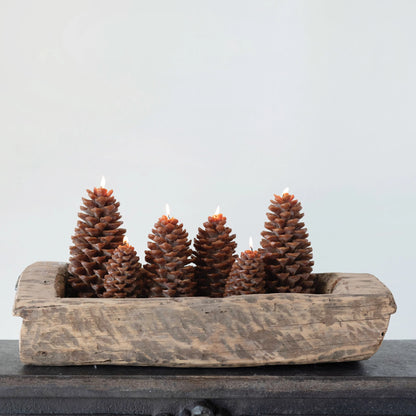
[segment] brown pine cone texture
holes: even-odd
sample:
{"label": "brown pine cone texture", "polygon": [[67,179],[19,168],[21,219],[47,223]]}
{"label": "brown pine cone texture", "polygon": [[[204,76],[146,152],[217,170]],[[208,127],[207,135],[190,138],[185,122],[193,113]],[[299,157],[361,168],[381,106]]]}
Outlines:
{"label": "brown pine cone texture", "polygon": [[127,244],[123,244],[116,248],[113,253],[111,258],[106,265],[108,274],[105,276],[104,281],[105,292],[103,293],[103,297],[115,297],[119,298],[130,297],[142,297],[143,293],[143,276],[141,272],[141,265],[139,262],[139,258],[133,247]]}
{"label": "brown pine cone texture", "polygon": [[188,233],[183,228],[183,224],[179,224],[177,218],[169,218],[164,215],[157,222],[149,235],[148,250],[145,251],[145,260],[149,263],[144,266],[149,275],[148,283],[149,289],[149,297],[167,297],[194,296],[196,283],[194,277],[194,267],[188,264],[192,262],[190,256],[192,252],[190,248],[191,241],[188,238]]}
{"label": "brown pine cone texture", "polygon": [[246,251],[241,253],[240,257],[235,262],[232,267],[231,271],[226,283],[225,290],[225,296],[237,295],[256,294],[265,293],[265,287],[266,273],[265,273],[263,261],[259,253],[255,251]]}
{"label": "brown pine cone texture", "polygon": [[121,244],[126,230],[118,227],[122,224],[121,216],[118,211],[119,203],[112,195],[113,191],[102,188],[94,188],[94,191],[87,190],[89,198],[82,198],[84,205],[80,207],[81,211],[78,215],[79,219],[72,240],[74,245],[70,247],[70,257],[68,270],[70,274],[68,281],[72,291],[80,297],[100,297],[104,291],[104,277],[107,273],[105,265],[110,258],[115,248]]}
{"label": "brown pine cone texture", "polygon": [[195,273],[197,284],[197,294],[201,296],[220,297],[224,296],[225,284],[237,255],[235,253],[236,244],[234,240],[236,236],[231,233],[231,228],[226,227],[226,218],[221,213],[208,218],[208,221],[203,224],[204,228],[199,228],[197,236],[194,241],[194,245],[193,262],[196,264]]}
{"label": "brown pine cone texture", "polygon": [[143,297],[145,298],[150,297],[150,288],[153,282],[152,275],[144,268],[146,267],[142,267],[140,272],[142,281],[142,285],[141,290],[137,292],[137,297]]}
{"label": "brown pine cone texture", "polygon": [[286,193],[281,196],[276,194],[269,207],[270,212],[267,215],[269,221],[264,223],[266,230],[261,233],[263,237],[261,241],[262,248],[260,251],[263,257],[267,277],[266,282],[266,292],[270,293],[279,292],[292,292],[315,293],[313,276],[311,275],[313,263],[312,258],[312,249],[309,242],[307,230],[304,223],[300,221],[304,214],[300,212],[302,208],[301,204],[291,195]]}

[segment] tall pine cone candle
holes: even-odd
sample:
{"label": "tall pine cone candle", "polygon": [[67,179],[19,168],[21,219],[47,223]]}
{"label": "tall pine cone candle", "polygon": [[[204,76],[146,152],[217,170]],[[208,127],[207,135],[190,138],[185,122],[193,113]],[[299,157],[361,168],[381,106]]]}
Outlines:
{"label": "tall pine cone candle", "polygon": [[104,291],[104,277],[107,273],[105,263],[110,259],[114,249],[121,244],[126,230],[120,227],[123,221],[120,221],[121,216],[118,210],[119,204],[113,196],[113,190],[104,189],[105,182],[102,177],[101,186],[92,191],[87,190],[89,198],[82,198],[84,205],[80,207],[81,211],[78,215],[79,219],[72,240],[74,245],[70,247],[69,272],[68,284],[79,297],[94,297],[101,296]]}
{"label": "tall pine cone candle", "polygon": [[251,237],[250,240],[250,250],[243,251],[232,267],[229,277],[227,279],[225,289],[225,296],[252,294],[258,294],[265,293],[265,284],[266,276],[262,258],[260,254],[257,250],[253,250],[253,245]]}
{"label": "tall pine cone candle", "polygon": [[105,276],[104,281],[105,292],[103,293],[103,297],[115,297],[119,298],[130,297],[142,297],[143,295],[144,282],[143,275],[141,272],[141,265],[139,262],[139,258],[133,246],[129,244],[126,236],[123,241],[123,245],[118,246],[114,251],[106,266],[108,274]]}
{"label": "tall pine cone candle", "polygon": [[148,273],[149,297],[161,297],[194,296],[196,283],[194,277],[194,267],[189,265],[192,261],[190,257],[192,252],[190,248],[191,242],[188,238],[188,234],[176,218],[170,217],[168,204],[167,207],[167,215],[163,215],[154,226],[152,230],[152,234],[149,234],[148,250],[145,251],[145,260],[149,263],[144,266]]}
{"label": "tall pine cone candle", "polygon": [[201,296],[220,297],[224,296],[225,283],[236,257],[235,252],[236,244],[234,240],[236,236],[231,233],[231,228],[226,226],[226,217],[221,214],[218,207],[216,213],[212,216],[208,217],[208,221],[203,224],[205,228],[199,228],[197,236],[194,241],[194,251],[193,260],[196,265],[195,273],[197,284],[197,294]]}
{"label": "tall pine cone candle", "polygon": [[263,237],[261,241],[262,250],[260,250],[264,260],[266,273],[266,291],[270,293],[277,292],[292,292],[315,293],[313,276],[311,275],[313,263],[312,258],[312,249],[307,238],[308,234],[304,223],[300,221],[304,214],[300,212],[302,207],[299,201],[285,189],[282,196],[276,194],[269,207],[270,212],[266,214],[270,221],[264,223],[266,230],[261,233]]}

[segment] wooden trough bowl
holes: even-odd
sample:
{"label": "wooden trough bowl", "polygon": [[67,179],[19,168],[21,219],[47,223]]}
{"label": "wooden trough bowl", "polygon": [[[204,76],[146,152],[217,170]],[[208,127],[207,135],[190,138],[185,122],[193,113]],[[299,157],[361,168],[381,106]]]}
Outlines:
{"label": "wooden trough bowl", "polygon": [[188,367],[225,367],[282,364],[300,364],[351,361],[367,359],[377,351],[387,330],[390,315],[397,310],[391,291],[371,274],[335,273],[317,274],[320,294],[267,294],[234,296],[223,298],[194,297],[190,298],[123,298],[98,298],[92,299],[64,297],[67,264],[54,262],[37,262],[26,268],[19,280],[13,313],[23,318],[20,341],[20,355],[22,363],[40,365],[122,365]]}

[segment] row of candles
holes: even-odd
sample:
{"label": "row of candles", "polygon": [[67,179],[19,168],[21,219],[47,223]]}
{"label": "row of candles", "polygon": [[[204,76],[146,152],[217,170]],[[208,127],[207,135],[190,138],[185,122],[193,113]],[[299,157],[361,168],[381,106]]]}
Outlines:
{"label": "row of candles", "polygon": [[[236,243],[231,228],[226,226],[226,218],[219,209],[204,222],[193,242],[194,250],[190,249],[192,242],[182,224],[171,215],[169,207],[166,203],[166,214],[162,215],[154,225],[145,252],[145,263],[141,271],[153,296],[192,296],[196,285],[197,296],[223,297],[225,287],[227,294],[235,291],[255,293],[286,291],[312,293],[314,289],[312,274],[312,250],[305,225],[301,220],[303,216],[301,203],[286,188],[281,195],[273,195],[262,234],[261,248],[255,251],[251,237],[249,241],[249,250],[242,251],[239,258],[235,253]],[[71,287],[83,297],[102,296],[103,282],[106,290],[115,294],[114,282],[130,281],[129,264],[137,263],[141,267],[133,246],[123,239],[126,230],[118,227],[122,224],[118,208],[120,204],[113,195],[113,190],[105,189],[105,179],[102,177],[101,186],[87,191],[90,199],[84,198],[72,242],[68,270],[71,276],[68,280]],[[131,260],[119,253],[128,250]]]}

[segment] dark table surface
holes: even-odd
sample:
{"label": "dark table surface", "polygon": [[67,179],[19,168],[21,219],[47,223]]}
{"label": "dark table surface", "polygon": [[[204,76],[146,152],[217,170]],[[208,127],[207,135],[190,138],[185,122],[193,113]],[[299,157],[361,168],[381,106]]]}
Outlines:
{"label": "dark table surface", "polygon": [[375,355],[367,361],[329,364],[290,366],[272,366],[219,369],[196,368],[180,369],[161,367],[90,366],[52,367],[26,366],[19,362],[17,341],[0,341],[0,414],[156,414],[162,412],[174,414],[185,408],[194,409],[195,402],[207,399],[213,413],[222,413],[226,409],[233,414],[350,414],[371,415],[416,414],[416,340],[391,341],[385,340]]}

